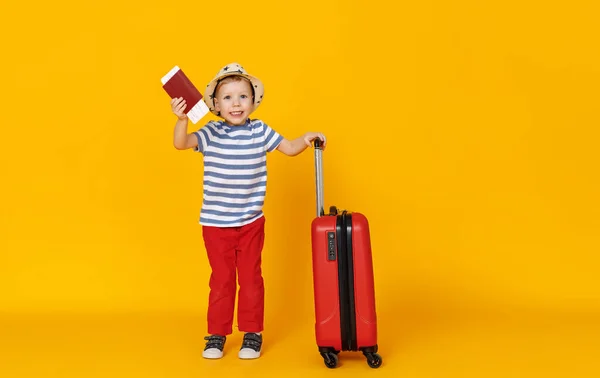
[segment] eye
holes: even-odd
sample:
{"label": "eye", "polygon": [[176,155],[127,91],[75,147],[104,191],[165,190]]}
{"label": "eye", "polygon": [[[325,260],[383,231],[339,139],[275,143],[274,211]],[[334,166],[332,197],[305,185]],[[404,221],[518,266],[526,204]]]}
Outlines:
{"label": "eye", "polygon": [[231,98],[232,97],[228,95],[224,97],[224,99],[228,99],[227,100]]}
{"label": "eye", "polygon": [[246,99],[244,98],[248,98],[248,96],[246,95],[241,95],[241,98]]}

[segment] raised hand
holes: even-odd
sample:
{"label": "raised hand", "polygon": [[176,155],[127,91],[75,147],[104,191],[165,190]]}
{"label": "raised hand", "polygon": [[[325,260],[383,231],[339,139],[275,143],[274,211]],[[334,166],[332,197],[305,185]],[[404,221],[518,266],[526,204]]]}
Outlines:
{"label": "raised hand", "polygon": [[171,103],[172,112],[181,120],[187,119],[187,115],[184,112],[187,105],[183,97],[178,97],[180,98],[173,98],[170,103]]}

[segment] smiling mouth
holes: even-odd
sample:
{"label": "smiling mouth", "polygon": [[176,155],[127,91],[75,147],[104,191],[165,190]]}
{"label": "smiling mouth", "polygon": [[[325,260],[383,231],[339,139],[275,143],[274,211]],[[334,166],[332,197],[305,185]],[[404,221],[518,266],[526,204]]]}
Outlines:
{"label": "smiling mouth", "polygon": [[234,112],[230,112],[231,115],[236,116],[241,115],[244,113],[241,111],[236,111]]}

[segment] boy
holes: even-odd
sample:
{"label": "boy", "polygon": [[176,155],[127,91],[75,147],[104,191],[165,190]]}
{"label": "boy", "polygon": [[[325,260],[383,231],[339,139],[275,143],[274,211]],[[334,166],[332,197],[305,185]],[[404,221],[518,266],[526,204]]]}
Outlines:
{"label": "boy", "polygon": [[184,112],[187,103],[181,98],[171,99],[172,112],[178,117],[174,131],[174,147],[179,150],[192,148],[204,155],[203,202],[199,222],[202,226],[203,239],[212,271],[209,282],[210,291],[207,318],[209,334],[203,354],[203,358],[216,359],[222,357],[226,336],[232,333],[233,314],[236,294],[236,270],[239,282],[238,313],[238,329],[245,333],[238,355],[241,359],[257,359],[261,353],[264,310],[264,290],[261,266],[261,254],[263,246],[265,218],[263,212],[267,177],[266,153],[277,150],[289,156],[298,155],[310,146],[313,139],[320,138],[325,148],[326,140],[322,133],[309,132],[293,140],[288,140],[260,120],[248,118],[262,102],[264,91],[263,84],[259,79],[249,74],[236,62],[222,68],[206,88],[204,99],[211,112],[223,120],[211,121],[195,132],[187,133],[188,120]]}

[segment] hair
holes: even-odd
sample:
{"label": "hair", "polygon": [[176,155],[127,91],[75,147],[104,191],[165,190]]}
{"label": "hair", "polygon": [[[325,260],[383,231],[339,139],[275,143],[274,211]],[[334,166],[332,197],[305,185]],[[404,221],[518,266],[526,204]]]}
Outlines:
{"label": "hair", "polygon": [[254,87],[249,79],[243,76],[239,75],[231,75],[223,78],[218,81],[216,87],[215,85],[214,96],[216,97],[217,92],[220,87],[224,84],[230,82],[235,82],[244,80],[247,81],[250,87],[251,88],[253,101],[254,101],[255,97]]}

